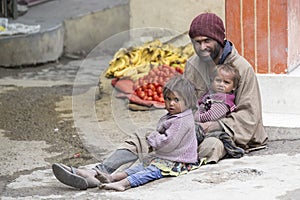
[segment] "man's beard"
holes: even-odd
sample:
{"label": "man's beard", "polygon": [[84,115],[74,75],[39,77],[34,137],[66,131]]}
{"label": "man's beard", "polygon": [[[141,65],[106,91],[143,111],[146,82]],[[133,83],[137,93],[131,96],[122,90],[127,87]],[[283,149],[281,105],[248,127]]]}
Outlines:
{"label": "man's beard", "polygon": [[[203,51],[199,50],[197,53],[197,54],[200,58],[202,60],[205,62],[211,62],[215,60],[219,55],[221,47],[219,47],[221,46],[217,44],[214,46],[214,50],[213,51],[209,51],[205,50]],[[203,52],[208,52],[207,55],[203,55]]]}

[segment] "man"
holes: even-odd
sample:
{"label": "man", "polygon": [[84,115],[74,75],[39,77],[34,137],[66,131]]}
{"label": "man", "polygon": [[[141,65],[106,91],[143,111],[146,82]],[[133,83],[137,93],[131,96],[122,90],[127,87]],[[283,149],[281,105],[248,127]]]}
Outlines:
{"label": "man", "polygon": [[[194,18],[190,26],[189,35],[193,44],[196,54],[188,60],[184,73],[184,76],[193,83],[196,89],[197,98],[201,96],[207,91],[210,84],[210,74],[217,64],[222,64],[229,63],[238,69],[241,77],[236,93],[236,109],[226,117],[217,121],[202,123],[201,125],[204,130],[205,136],[198,149],[198,154],[199,158],[206,158],[207,163],[216,163],[225,156],[236,157],[241,157],[246,149],[259,146],[265,145],[268,137],[263,127],[262,118],[262,112],[260,92],[256,76],[251,65],[241,56],[240,56],[232,43],[225,39],[225,30],[222,19],[212,13],[203,13]],[[144,153],[146,154],[148,150],[145,140],[145,136],[137,133],[135,137],[128,139],[125,144],[92,170],[82,169],[76,169],[60,164],[53,164],[53,171],[57,179],[63,183],[70,186],[81,189],[85,189],[91,187],[95,187],[100,184],[99,180],[96,178],[98,169],[110,174],[124,164],[135,161]]]}
{"label": "man", "polygon": [[[218,121],[211,122],[207,122],[202,125],[206,133],[210,133],[214,131],[224,131],[232,138],[235,144],[245,149],[260,146],[265,144],[267,140],[267,135],[263,127],[262,118],[261,98],[257,79],[252,67],[243,57],[239,55],[233,44],[229,41],[225,39],[225,31],[223,23],[219,17],[212,13],[204,13],[196,17],[192,22],[190,28],[189,35],[192,41],[196,55],[190,59],[186,66],[184,75],[188,79],[193,82],[196,88],[198,97],[204,94],[208,90],[207,86],[210,85],[210,75],[215,65],[220,64],[230,63],[238,69],[241,77],[236,93],[236,110],[226,117]],[[199,157],[206,157],[208,162],[217,162],[226,155],[225,149],[220,139],[216,137],[208,137],[199,145]]]}

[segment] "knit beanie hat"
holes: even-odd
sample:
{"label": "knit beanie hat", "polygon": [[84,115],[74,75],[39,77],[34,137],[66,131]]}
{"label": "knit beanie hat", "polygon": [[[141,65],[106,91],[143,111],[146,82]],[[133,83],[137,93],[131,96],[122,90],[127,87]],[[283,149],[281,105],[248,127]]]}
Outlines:
{"label": "knit beanie hat", "polygon": [[215,14],[213,13],[203,13],[194,18],[190,26],[189,34],[190,38],[193,38],[199,36],[205,36],[213,39],[220,43],[224,47],[225,31],[224,25],[222,19]]}

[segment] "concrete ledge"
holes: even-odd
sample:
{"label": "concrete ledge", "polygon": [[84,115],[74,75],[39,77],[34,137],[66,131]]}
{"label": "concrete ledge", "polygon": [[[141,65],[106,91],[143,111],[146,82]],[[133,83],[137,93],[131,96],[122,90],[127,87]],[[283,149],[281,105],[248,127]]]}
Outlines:
{"label": "concrete ledge", "polygon": [[30,25],[37,24],[41,25],[41,29],[39,33],[24,35],[17,35],[0,37],[0,66],[5,67],[12,67],[44,63],[57,60],[63,53],[74,54],[85,54],[89,52],[97,45],[112,35],[129,30],[129,0],[117,0],[112,2],[104,0],[89,0],[83,1],[75,0],[73,1],[52,1],[30,8],[27,14],[8,23],[20,23]]}
{"label": "concrete ledge", "polygon": [[63,51],[63,29],[61,25],[59,25],[45,32],[41,32],[33,34],[27,35],[22,35],[10,37],[4,37],[0,39],[0,61],[1,59],[0,65],[6,67],[28,65],[42,63],[56,60],[62,55]]}
{"label": "concrete ledge", "polygon": [[284,127],[269,126],[265,126],[265,130],[268,134],[269,138],[269,141],[284,140],[296,140],[300,138],[300,128]]}
{"label": "concrete ledge", "polygon": [[265,129],[268,134],[271,141],[274,140],[292,140],[299,139],[300,137],[300,114],[292,114],[284,113],[286,114],[280,113],[263,113],[263,121],[265,128]]}

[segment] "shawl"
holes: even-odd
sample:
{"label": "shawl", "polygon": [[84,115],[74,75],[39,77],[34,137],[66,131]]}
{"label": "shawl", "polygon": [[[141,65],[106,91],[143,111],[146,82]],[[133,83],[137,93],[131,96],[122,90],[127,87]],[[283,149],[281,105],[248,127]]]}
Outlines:
{"label": "shawl", "polygon": [[[256,75],[252,67],[246,59],[239,55],[236,49],[232,43],[227,41],[224,49],[230,45],[231,52],[222,52],[228,55],[223,59],[223,63],[229,63],[238,69],[241,76],[241,79],[238,85],[235,102],[236,106],[235,111],[231,113],[227,116],[219,120],[218,121],[226,132],[230,135],[235,143],[245,149],[265,145],[268,138],[263,126],[262,116],[261,95]],[[188,61],[185,68],[184,75],[186,78],[192,82],[196,90],[196,94],[198,98],[204,95],[208,91],[210,83],[210,71],[216,64],[202,61],[197,55],[193,55]]]}

